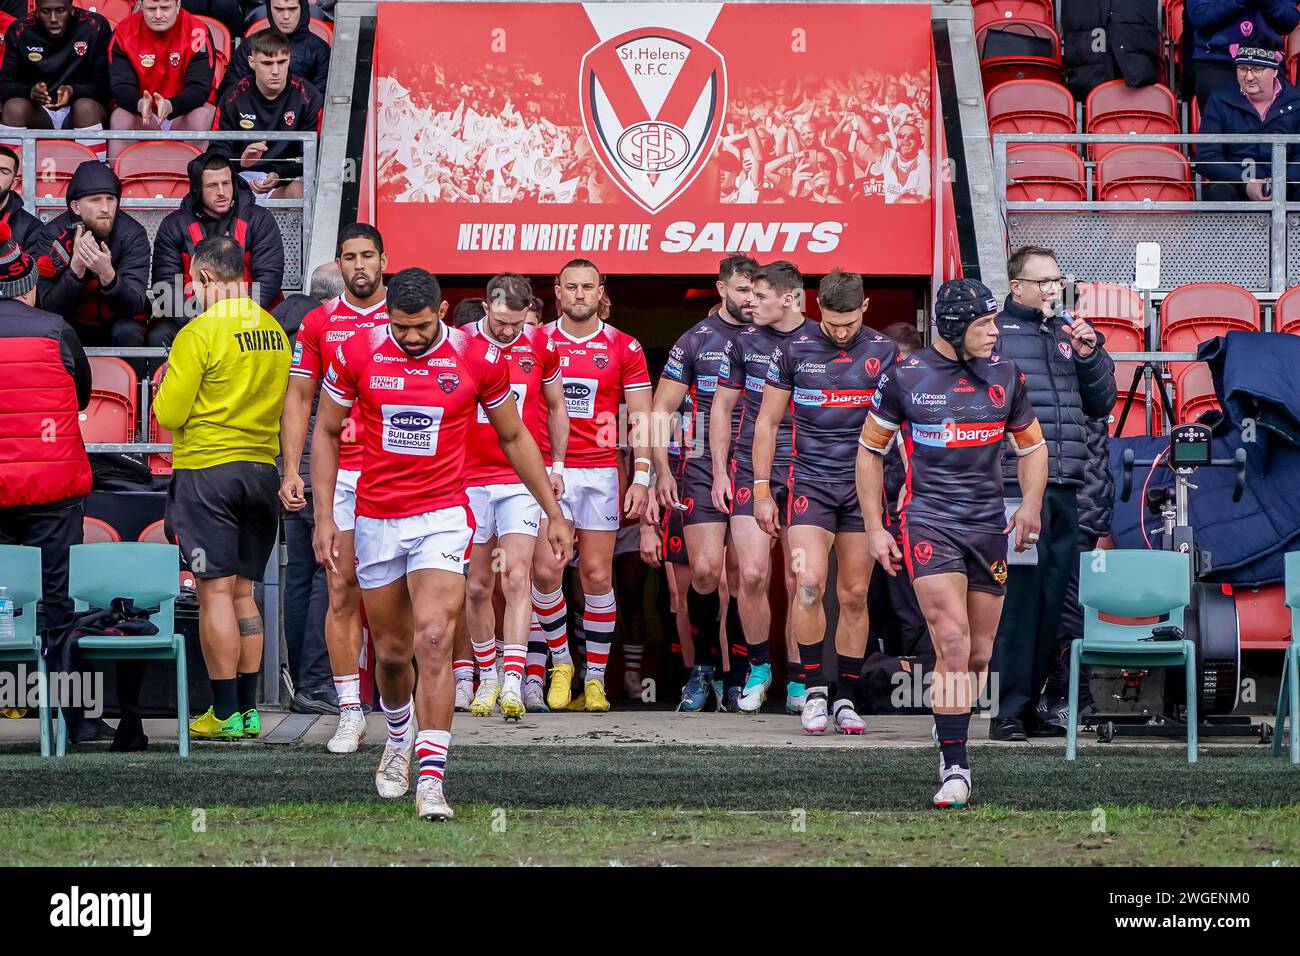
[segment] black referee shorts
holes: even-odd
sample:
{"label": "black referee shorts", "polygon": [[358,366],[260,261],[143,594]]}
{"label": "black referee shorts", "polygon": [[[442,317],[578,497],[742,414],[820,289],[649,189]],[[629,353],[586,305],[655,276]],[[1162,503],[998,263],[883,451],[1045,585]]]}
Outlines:
{"label": "black referee shorts", "polygon": [[268,463],[233,462],[207,468],[174,470],[168,492],[164,527],[169,538],[176,541],[181,551],[182,559],[199,579],[214,579],[236,575],[260,583],[275,543],[279,513],[278,493],[280,482],[276,467]]}

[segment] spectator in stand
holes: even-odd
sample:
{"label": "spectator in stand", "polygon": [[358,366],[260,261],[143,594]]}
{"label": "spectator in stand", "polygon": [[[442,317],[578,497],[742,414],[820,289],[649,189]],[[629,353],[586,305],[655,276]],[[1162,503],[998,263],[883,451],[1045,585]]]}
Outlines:
{"label": "spectator in stand", "polygon": [[[178,0],[143,0],[142,9],[123,20],[118,26],[109,49],[109,77],[112,96],[117,105],[109,121],[112,129],[200,131],[213,128],[215,53],[207,27],[193,15],[181,9]],[[109,143],[110,158],[125,148],[128,142],[119,140]]]}
{"label": "spectator in stand", "polygon": [[4,99],[0,121],[4,126],[26,129],[102,129],[107,115],[105,106],[109,97],[107,51],[113,29],[101,14],[73,7],[70,0],[38,0],[34,11],[5,30],[4,48],[8,53],[0,67],[0,99]]}
{"label": "spectator in stand", "polygon": [[[1062,44],[1067,86],[1078,101],[1084,101],[1094,88],[1104,82],[1121,77],[1130,88],[1150,85],[1159,82],[1164,40],[1160,33],[1158,0],[1127,0],[1122,4],[1104,0],[1065,0],[1061,5]],[[1097,43],[1098,36],[1105,36],[1106,43]]]}
{"label": "spectator in stand", "polygon": [[1187,18],[1194,31],[1194,62],[1196,99],[1203,115],[1211,92],[1223,86],[1229,86],[1238,79],[1233,65],[1236,46],[1243,45],[1272,50],[1283,50],[1284,38],[1300,26],[1300,11],[1295,0],[1188,0],[1186,6]]}
{"label": "spectator in stand", "polygon": [[[308,81],[322,96],[325,92],[331,51],[330,45],[310,30],[311,13],[304,0],[270,0],[270,28],[282,34],[289,40],[291,51],[289,68],[291,73]],[[222,95],[250,72],[251,38],[240,39],[233,53],[230,66],[222,81]]]}
{"label": "spectator in stand", "polygon": [[[306,504],[301,510],[283,512],[284,541],[287,552],[287,565],[284,583],[284,632],[295,693],[289,709],[302,713],[338,713],[338,702],[324,632],[328,595],[325,567],[316,561],[312,543],[314,520],[310,478],[310,451],[319,393],[316,389],[299,467]],[[331,261],[318,267],[311,275],[308,295],[290,294],[271,313],[290,335],[296,335],[306,314],[343,293],[344,285],[338,263]]]}
{"label": "spectator in stand", "polygon": [[40,307],[63,317],[74,328],[84,346],[140,347],[145,344],[150,248],[147,232],[140,223],[118,207],[122,184],[113,171],[100,161],[86,160],[75,171],[66,189],[68,210],[45,225],[35,242],[41,276],[37,294]]}
{"label": "spectator in stand", "polygon": [[[1236,82],[1214,90],[1203,108],[1199,130],[1201,134],[1222,133],[1300,135],[1300,92],[1281,76],[1282,55],[1279,49],[1244,45],[1237,47],[1235,55]],[[1197,146],[1197,165],[1202,177],[1202,199],[1208,201],[1264,201],[1271,195],[1272,145],[1265,143],[1204,143]],[[1293,201],[1300,197],[1300,146],[1287,145],[1287,196]]]}
{"label": "spectator in stand", "polygon": [[[242,78],[221,98],[215,130],[258,130],[272,132],[319,132],[324,98],[309,82],[289,72],[290,43],[283,35],[271,30],[263,30],[252,37],[249,60],[253,75]],[[239,168],[255,194],[272,198],[302,198],[302,143],[278,140],[217,144],[226,152],[239,155]]]}
{"label": "spectator in stand", "polygon": [[35,248],[37,237],[43,227],[39,219],[25,210],[22,196],[13,190],[20,166],[20,159],[16,151],[7,146],[0,145],[0,222],[8,225],[16,242],[26,250]]}
{"label": "spectator in stand", "polygon": [[22,387],[8,388],[0,417],[0,544],[40,547],[42,560],[42,608],[46,627],[58,626],[73,606],[68,597],[69,547],[82,541],[83,499],[91,491],[92,477],[78,422],[78,411],[87,408],[91,395],[91,371],[87,357],[76,335],[59,316],[36,308],[37,269],[35,259],[16,244],[6,227],[0,224],[0,320],[0,377],[10,386],[20,381]]}
{"label": "spectator in stand", "polygon": [[181,327],[191,318],[194,305],[190,267],[196,245],[203,239],[219,235],[229,236],[244,250],[245,274],[253,298],[266,310],[280,301],[284,269],[283,238],[271,212],[257,205],[248,186],[234,171],[229,156],[214,147],[189,162],[190,192],[181,200],[180,207],[163,219],[154,238],[151,287],[154,293],[154,320],[148,332],[147,345],[168,347]]}

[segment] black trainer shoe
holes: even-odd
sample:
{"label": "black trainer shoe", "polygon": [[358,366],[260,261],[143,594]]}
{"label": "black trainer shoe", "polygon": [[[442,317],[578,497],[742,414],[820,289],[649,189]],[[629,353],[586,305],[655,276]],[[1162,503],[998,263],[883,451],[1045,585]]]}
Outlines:
{"label": "black trainer shoe", "polygon": [[1024,726],[1019,719],[1006,718],[993,721],[990,728],[989,739],[997,741],[1025,741],[1027,737]]}

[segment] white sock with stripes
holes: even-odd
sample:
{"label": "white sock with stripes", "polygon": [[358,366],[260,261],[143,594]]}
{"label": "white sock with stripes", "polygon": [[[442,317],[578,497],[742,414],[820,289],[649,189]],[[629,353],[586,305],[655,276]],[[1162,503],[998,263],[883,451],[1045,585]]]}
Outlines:
{"label": "white sock with stripes", "polygon": [[451,731],[437,730],[423,730],[418,732],[415,745],[415,754],[418,761],[418,783],[428,779],[435,779],[440,782],[444,780],[446,764],[451,740]]}
{"label": "white sock with stripes", "polygon": [[612,589],[603,594],[592,595],[584,593],[583,629],[586,635],[586,669],[585,680],[599,680],[603,685],[616,621],[615,595]]}

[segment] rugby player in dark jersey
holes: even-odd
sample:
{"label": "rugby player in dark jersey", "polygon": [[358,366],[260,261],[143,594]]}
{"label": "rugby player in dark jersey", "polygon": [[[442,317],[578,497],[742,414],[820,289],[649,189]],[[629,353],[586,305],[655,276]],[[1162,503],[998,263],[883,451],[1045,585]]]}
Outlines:
{"label": "rugby player in dark jersey", "polygon": [[[770,682],[769,631],[772,623],[769,596],[772,541],[755,520],[752,454],[754,430],[773,347],[795,335],[808,322],[803,315],[803,277],[792,263],[780,260],[762,268],[753,278],[753,325],[739,332],[728,346],[710,416],[713,421],[729,420],[738,402],[744,404],[733,444],[720,429],[713,430],[709,443],[713,464],[713,504],[719,511],[730,510],[729,531],[738,566],[739,612],[748,649],[749,670]],[[787,413],[777,430],[769,489],[779,506],[784,506],[788,492],[792,420]],[[805,699],[801,668],[795,667],[787,687],[786,710],[791,713],[800,713]],[[763,694],[752,694],[738,701],[742,713],[758,712]],[[787,661],[798,659],[786,617]],[[787,595],[792,597],[795,585],[787,563],[785,572]],[[785,532],[780,534],[784,553],[789,553]]]}
{"label": "rugby player in dark jersey", "polygon": [[[1014,532],[1016,551],[1023,551],[1038,539],[1041,503],[1048,475],[1047,453],[1041,429],[1028,400],[1023,374],[996,353],[998,302],[982,283],[965,278],[944,283],[936,297],[936,321],[940,340],[902,360],[881,378],[872,410],[863,429],[857,459],[857,484],[874,557],[891,576],[903,558],[936,649],[937,662],[932,688],[935,729],[941,750],[940,787],[933,800],[936,807],[965,807],[970,797],[971,776],[966,753],[971,701],[980,696],[1000,618],[1007,576],[1007,535]],[[902,554],[882,522],[883,454],[900,434],[909,458],[908,493],[902,515]],[[1016,451],[1023,501],[1008,523],[1005,515],[1001,458],[1007,437]]]}
{"label": "rugby player in dark jersey", "polygon": [[[836,270],[821,279],[819,290],[821,323],[811,324],[773,350],[755,433],[753,453],[756,521],[766,533],[776,536],[780,523],[776,503],[769,492],[772,456],[779,427],[788,407],[793,409],[793,471],[785,518],[790,546],[788,557],[798,585],[790,615],[808,690],[800,721],[807,733],[824,733],[833,717],[836,731],[860,735],[866,728],[856,709],[856,695],[864,660],[868,633],[867,596],[873,565],[855,482],[856,445],[880,378],[894,363],[898,350],[890,339],[864,326],[865,300],[861,275]],[[839,610],[835,639],[839,674],[833,698],[822,668],[826,620],[823,601],[832,546],[837,556],[836,588]]]}
{"label": "rugby player in dark jersey", "polygon": [[[694,636],[694,667],[682,693],[681,710],[696,712],[705,707],[719,655],[719,585],[724,565],[724,545],[729,513],[716,507],[711,497],[714,477],[708,442],[711,429],[710,412],[727,346],[737,333],[752,323],[752,276],[759,264],[746,256],[734,255],[721,261],[717,284],[722,306],[687,331],[672,348],[655,394],[653,407],[657,433],[653,449],[656,499],[667,515],[682,508],[686,550],[692,577],[686,603]],[[691,402],[691,420],[685,430],[690,444],[675,467],[670,464],[667,445],[673,413],[686,402]],[[734,706],[744,677],[743,666],[732,660],[727,703]],[[740,420],[738,407],[730,419],[722,419],[722,428],[729,440]],[[728,634],[733,646],[745,644],[739,634]]]}

